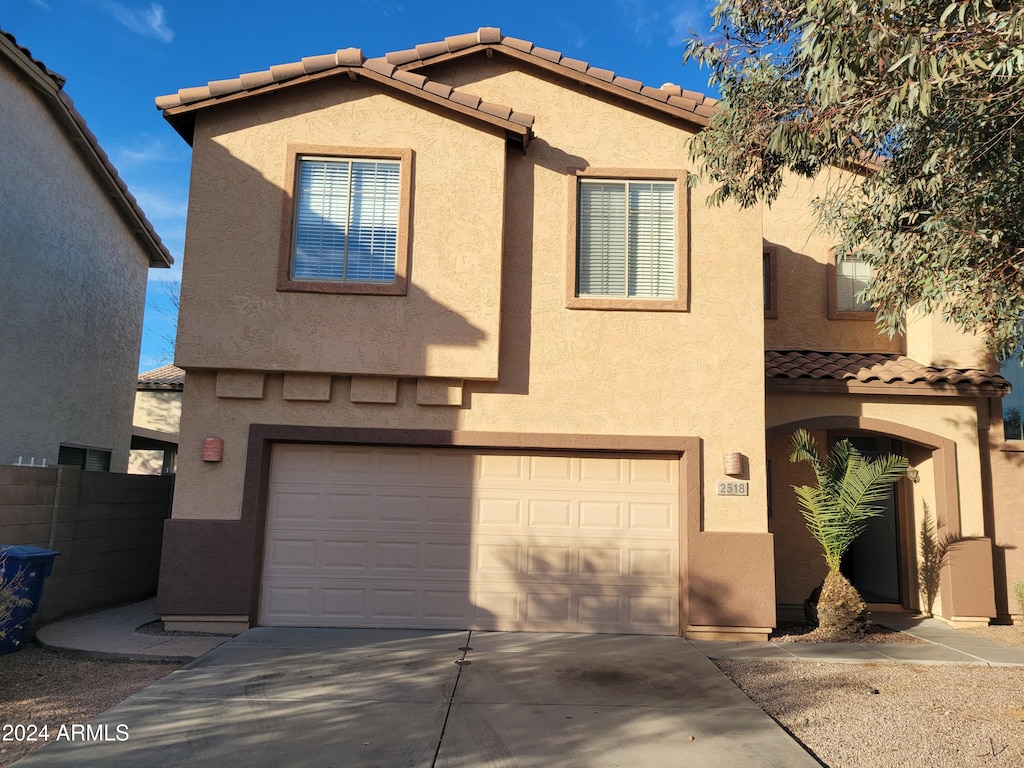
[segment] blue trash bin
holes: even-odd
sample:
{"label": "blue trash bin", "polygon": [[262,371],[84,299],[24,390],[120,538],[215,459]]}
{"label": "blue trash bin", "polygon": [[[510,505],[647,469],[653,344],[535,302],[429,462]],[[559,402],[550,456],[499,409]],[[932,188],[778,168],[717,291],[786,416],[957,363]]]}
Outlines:
{"label": "blue trash bin", "polygon": [[17,650],[30,639],[32,615],[39,609],[44,582],[51,573],[54,559],[61,553],[32,546],[20,545],[0,545],[0,583],[9,584],[21,579],[14,597],[27,602],[14,608],[9,619],[0,626],[0,633],[4,634],[0,640],[0,655]]}

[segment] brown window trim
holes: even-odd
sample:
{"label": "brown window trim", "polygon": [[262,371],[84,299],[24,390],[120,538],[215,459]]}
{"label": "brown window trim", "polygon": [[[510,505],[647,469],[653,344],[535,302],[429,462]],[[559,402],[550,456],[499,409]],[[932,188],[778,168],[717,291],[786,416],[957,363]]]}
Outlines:
{"label": "brown window trim", "polygon": [[[689,269],[688,248],[689,239],[687,213],[687,171],[682,169],[570,168],[567,172],[568,194],[568,211],[565,304],[570,309],[608,310],[615,311],[689,311],[688,280]],[[601,297],[580,297],[576,295],[577,277],[577,236],[578,180],[584,177],[628,181],[639,180],[672,181],[676,186],[676,299],[656,299]]]}
{"label": "brown window trim", "polygon": [[842,311],[838,309],[836,256],[833,252],[826,266],[827,313],[828,320],[836,320],[875,321],[877,316],[875,310],[849,311]]}
{"label": "brown window trim", "polygon": [[767,245],[763,247],[763,258],[768,258],[768,304],[764,308],[764,319],[776,319],[779,317],[778,306],[778,247]]}
{"label": "brown window trim", "polygon": [[[327,146],[307,144],[289,144],[287,148],[278,269],[277,291],[288,291],[337,294],[406,295],[408,288],[409,249],[411,229],[412,149]],[[397,236],[395,267],[395,279],[393,283],[370,283],[294,280],[291,276],[295,211],[295,199],[299,156],[310,155],[343,158],[368,158],[400,161],[399,229]]]}

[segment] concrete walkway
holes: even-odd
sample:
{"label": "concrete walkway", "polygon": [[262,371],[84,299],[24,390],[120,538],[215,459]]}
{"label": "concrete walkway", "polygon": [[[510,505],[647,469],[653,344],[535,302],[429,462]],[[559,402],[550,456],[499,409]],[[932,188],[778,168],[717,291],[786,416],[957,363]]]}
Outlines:
{"label": "concrete walkway", "polygon": [[148,600],[60,621],[41,627],[36,634],[36,641],[44,648],[87,657],[147,661],[174,661],[187,662],[195,659],[227,641],[231,636],[156,635],[137,632],[136,629],[159,619],[154,598]]}
{"label": "concrete walkway", "polygon": [[[878,623],[925,640],[926,644],[821,644],[790,642],[750,642],[692,641],[693,645],[711,659],[794,660],[841,663],[887,662],[933,664],[968,664],[998,666],[1024,665],[1024,649],[986,640],[949,627],[941,621],[892,612],[874,612],[871,618]],[[194,636],[152,635],[135,632],[136,628],[157,620],[154,599],[53,623],[39,630],[35,638],[42,646],[53,650],[100,658],[147,660],[189,661],[199,657],[228,640],[227,636]]]}
{"label": "concrete walkway", "polygon": [[804,661],[836,663],[877,663],[958,664],[1000,666],[1024,666],[1024,649],[978,637],[969,633],[953,629],[939,620],[912,616],[902,612],[872,612],[872,620],[877,624],[901,631],[925,641],[923,644],[887,643],[836,643],[696,641],[692,644],[711,659],[736,660]]}

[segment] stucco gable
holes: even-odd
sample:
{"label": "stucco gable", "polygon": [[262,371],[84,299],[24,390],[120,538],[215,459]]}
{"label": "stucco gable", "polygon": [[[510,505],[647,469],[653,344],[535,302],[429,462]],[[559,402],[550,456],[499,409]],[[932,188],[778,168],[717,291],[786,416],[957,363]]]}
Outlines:
{"label": "stucco gable", "polygon": [[273,66],[265,71],[243,74],[233,79],[212,81],[205,86],[180,89],[177,93],[158,97],[155,101],[157,107],[181,136],[191,143],[197,111],[212,106],[327,78],[348,75],[340,81],[365,79],[391,90],[401,92],[469,118],[477,123],[496,127],[505,131],[507,138],[525,147],[532,136],[533,115],[518,112],[509,106],[490,103],[479,97],[429,79],[422,75],[400,69],[385,58],[366,58],[359,48],[347,48],[329,54],[307,57],[298,62]]}
{"label": "stucco gable", "polygon": [[399,68],[414,72],[424,71],[434,65],[482,53],[492,59],[496,54],[510,58],[522,64],[537,67],[576,83],[586,84],[598,90],[685,120],[699,127],[705,126],[716,113],[717,100],[695,91],[686,90],[675,84],[667,83],[659,87],[651,87],[639,81],[564,55],[560,52],[538,46],[532,42],[504,35],[498,27],[481,27],[476,32],[448,37],[441,41],[421,44],[412,49],[388,53],[386,59]]}
{"label": "stucco gable", "polygon": [[174,260],[116,169],[68,95],[63,90],[67,79],[47,68],[41,61],[34,59],[28,49],[18,45],[14,36],[0,29],[0,58],[10,63],[14,69],[44,100],[48,109],[67,137],[69,145],[74,147],[98,181],[110,195],[149,261],[151,267],[169,267]]}

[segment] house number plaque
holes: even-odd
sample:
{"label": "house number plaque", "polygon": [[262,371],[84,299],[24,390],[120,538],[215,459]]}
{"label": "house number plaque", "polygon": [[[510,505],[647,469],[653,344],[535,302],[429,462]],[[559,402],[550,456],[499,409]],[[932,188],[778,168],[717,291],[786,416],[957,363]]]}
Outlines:
{"label": "house number plaque", "polygon": [[724,496],[749,496],[749,481],[717,481],[717,495]]}

